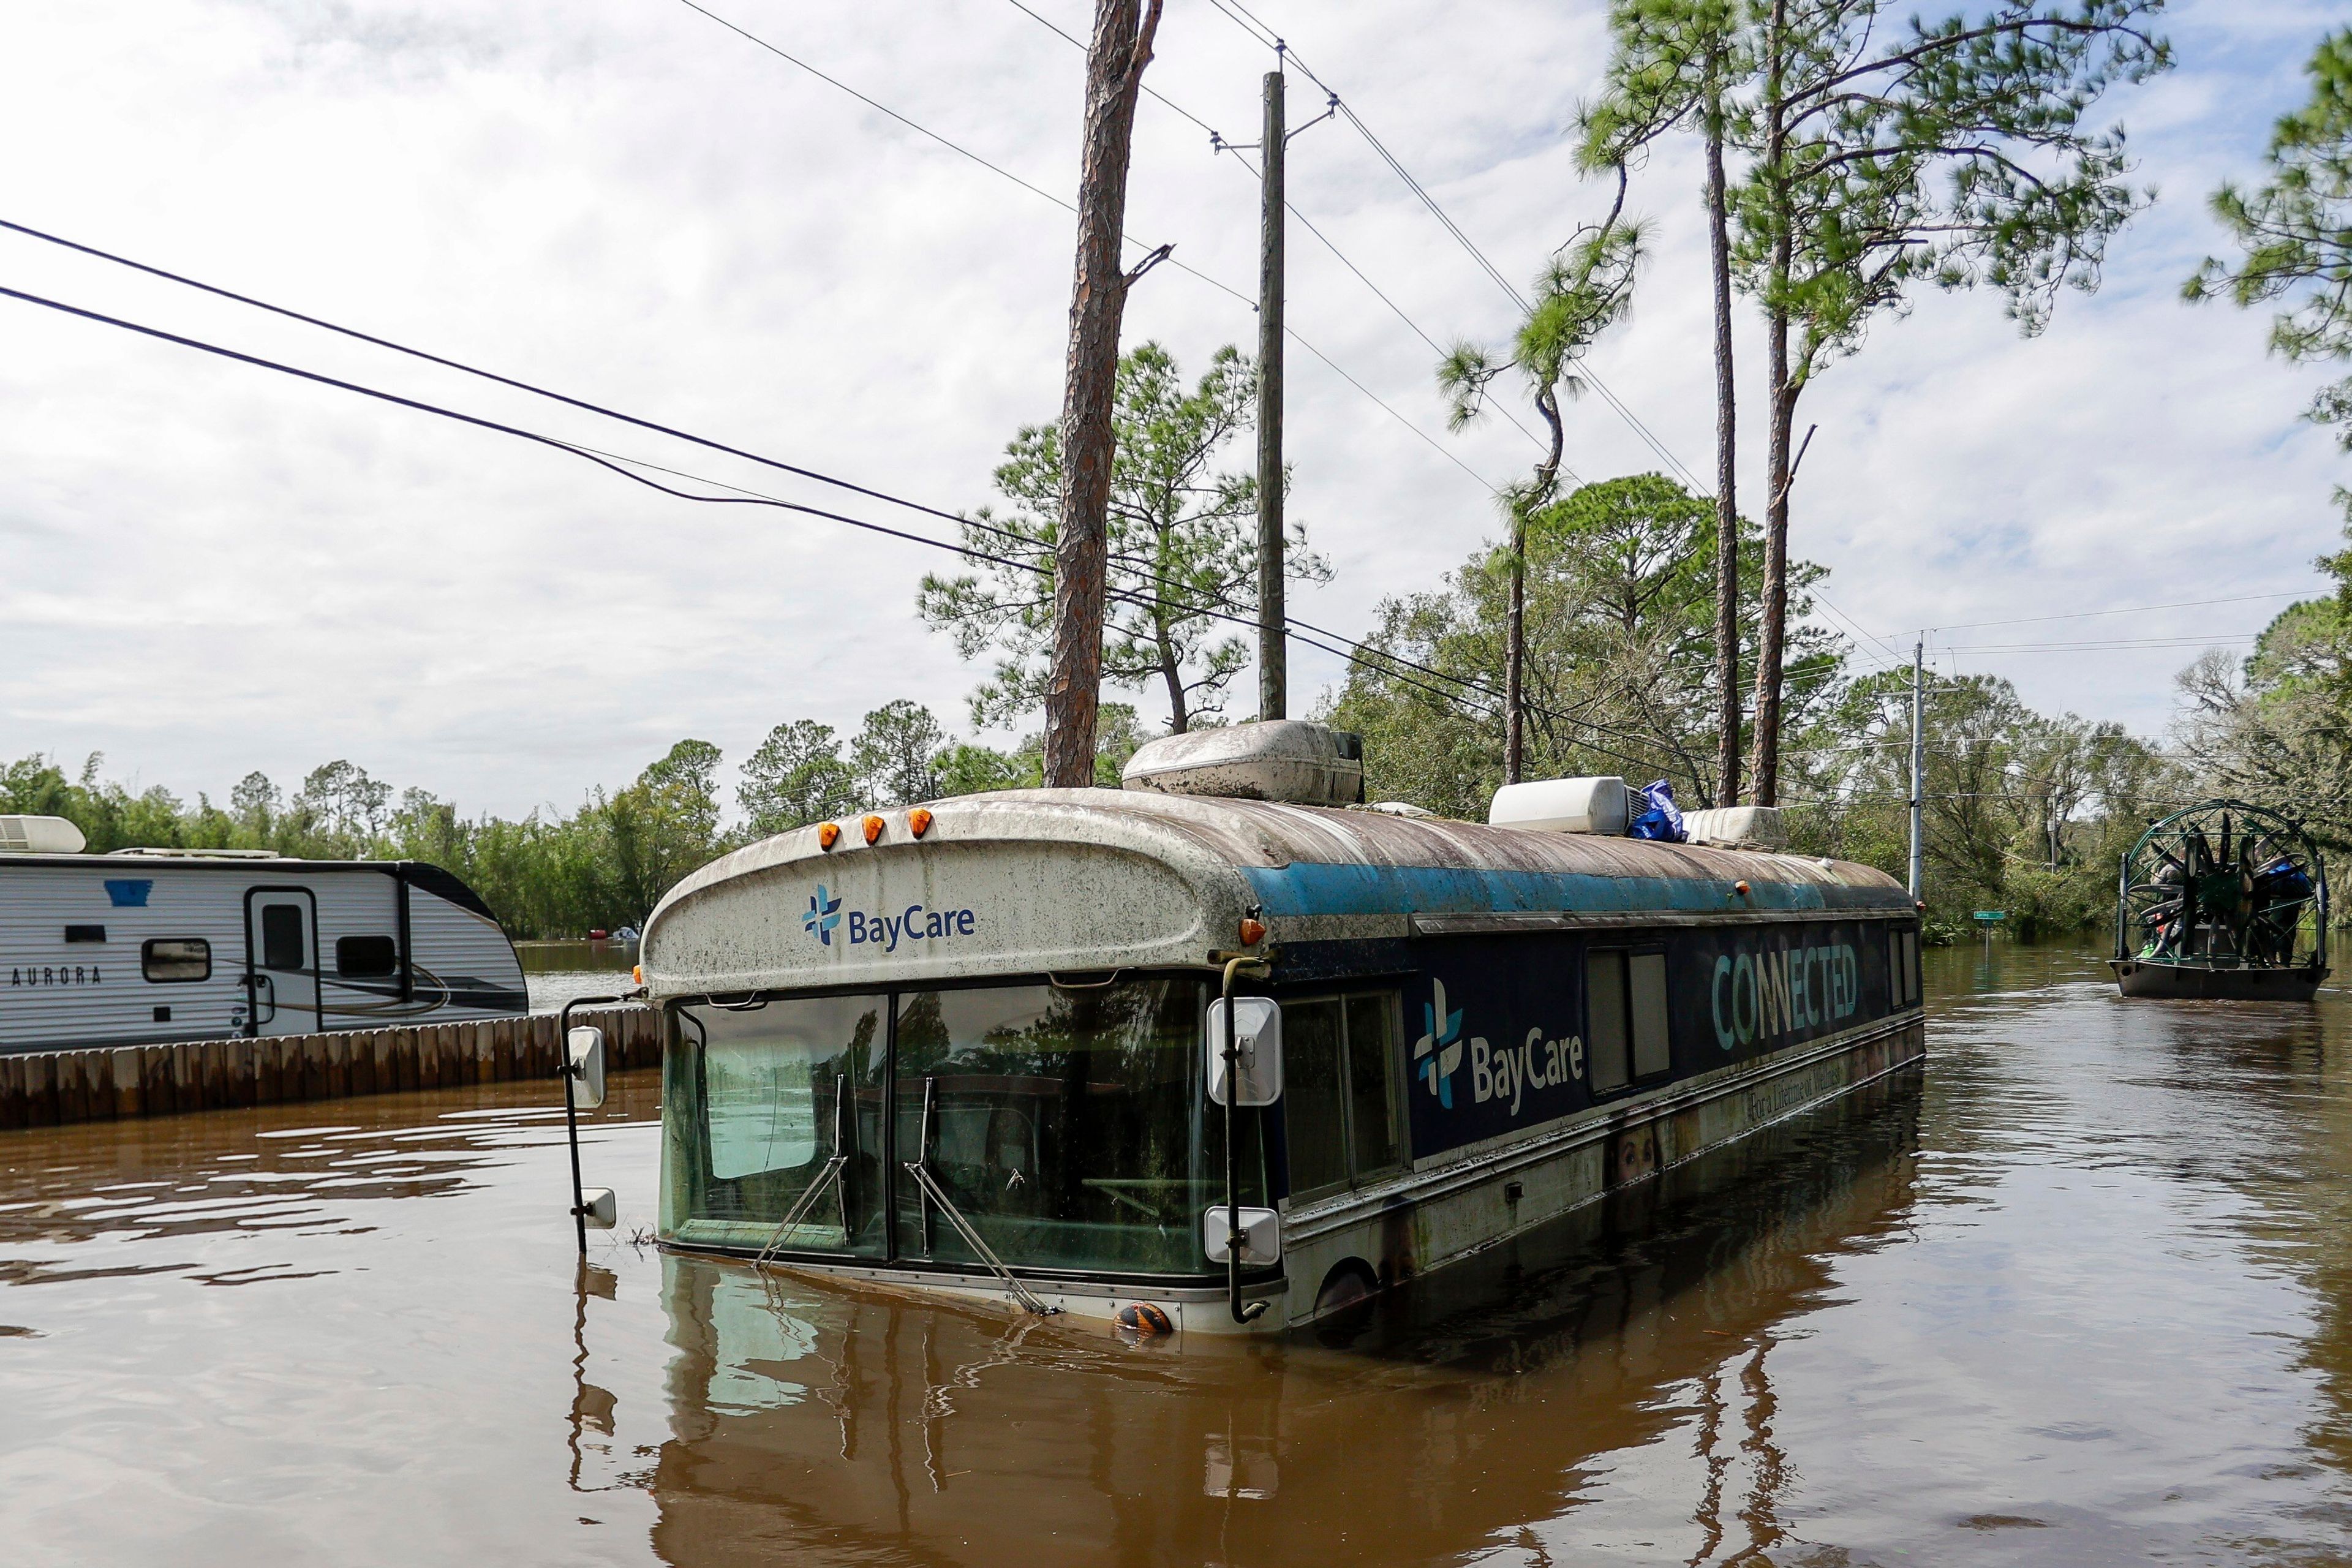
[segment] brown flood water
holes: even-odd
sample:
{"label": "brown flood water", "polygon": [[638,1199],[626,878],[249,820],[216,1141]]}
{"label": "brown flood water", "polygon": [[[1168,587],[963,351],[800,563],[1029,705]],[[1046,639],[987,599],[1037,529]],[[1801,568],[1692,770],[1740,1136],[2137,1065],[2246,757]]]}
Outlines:
{"label": "brown flood water", "polygon": [[661,1255],[625,1240],[654,1210],[656,1075],[631,1074],[590,1130],[587,1169],[619,1190],[623,1226],[575,1269],[556,1099],[527,1085],[0,1134],[0,1560],[11,1564],[846,1563],[2347,1563],[2352,1552],[2352,1002],[2331,993],[2314,1008],[2121,1003],[2084,954],[1962,949],[1931,955],[1930,1066],[1843,1109],[1815,1114],[1381,1302],[1369,1322],[1279,1346],[1129,1345],[1098,1330],[846,1291]]}

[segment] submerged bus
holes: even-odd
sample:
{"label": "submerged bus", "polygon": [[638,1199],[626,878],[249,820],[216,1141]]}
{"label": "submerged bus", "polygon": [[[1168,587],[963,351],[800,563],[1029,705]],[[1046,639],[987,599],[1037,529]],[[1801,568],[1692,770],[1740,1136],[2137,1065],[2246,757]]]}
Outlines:
{"label": "submerged bus", "polygon": [[1138,752],[1124,789],[1029,790],[971,795],[786,833],[719,859],[676,886],[645,927],[642,975],[666,1022],[660,1241],[665,1247],[1189,1331],[1255,1331],[1301,1325],[1912,1063],[1924,1054],[1916,905],[1876,869],[1782,854],[1441,819],[1406,807],[1361,806],[1352,738],[1292,721],[1171,738]]}

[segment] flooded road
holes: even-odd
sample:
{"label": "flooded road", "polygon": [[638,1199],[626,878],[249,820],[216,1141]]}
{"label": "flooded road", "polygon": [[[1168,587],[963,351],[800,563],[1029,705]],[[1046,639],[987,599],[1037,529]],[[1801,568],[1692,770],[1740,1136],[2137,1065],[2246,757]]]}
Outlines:
{"label": "flooded road", "polygon": [[2352,1001],[2329,992],[2315,1008],[2122,1003],[2085,954],[1965,948],[1930,953],[1930,1065],[1845,1107],[1794,1121],[1377,1304],[1367,1320],[1277,1346],[1129,1345],[1097,1329],[855,1293],[660,1255],[626,1238],[654,1218],[656,1074],[628,1074],[588,1129],[588,1179],[618,1188],[623,1227],[573,1263],[559,1100],[528,1084],[0,1134],[0,1559],[11,1563],[2338,1563],[2352,1551]]}

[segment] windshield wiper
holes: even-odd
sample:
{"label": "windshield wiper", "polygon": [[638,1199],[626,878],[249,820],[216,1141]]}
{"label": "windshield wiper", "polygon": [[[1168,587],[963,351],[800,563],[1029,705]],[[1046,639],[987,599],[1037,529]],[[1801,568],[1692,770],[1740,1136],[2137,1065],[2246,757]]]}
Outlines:
{"label": "windshield wiper", "polygon": [[1024,1310],[1040,1317],[1058,1314],[1064,1310],[1045,1303],[1020,1282],[956,1206],[928,1166],[935,1119],[936,1079],[927,1076],[917,1159],[901,1163],[923,1195],[920,1217],[925,1255],[931,1251],[930,1205],[935,1202],[973,1252],[1002,1279],[1009,1294]]}
{"label": "windshield wiper", "polygon": [[843,1174],[849,1162],[845,1127],[846,1111],[849,1101],[849,1079],[843,1076],[837,1078],[834,1133],[834,1152],[824,1166],[783,1216],[769,1240],[753,1260],[755,1268],[765,1266],[789,1232],[796,1227],[829,1187],[837,1190],[844,1246],[848,1243],[850,1232],[846,1184]]}

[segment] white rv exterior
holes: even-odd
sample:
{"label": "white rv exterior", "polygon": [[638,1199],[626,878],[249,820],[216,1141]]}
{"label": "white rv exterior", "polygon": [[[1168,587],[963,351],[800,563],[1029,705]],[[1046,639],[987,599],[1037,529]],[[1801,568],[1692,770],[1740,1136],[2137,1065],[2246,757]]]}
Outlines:
{"label": "white rv exterior", "polygon": [[483,902],[453,874],[422,862],[316,862],[265,856],[131,852],[110,855],[0,853],[0,1053],[381,1027],[519,1014],[528,1008],[523,975],[510,942]]}

